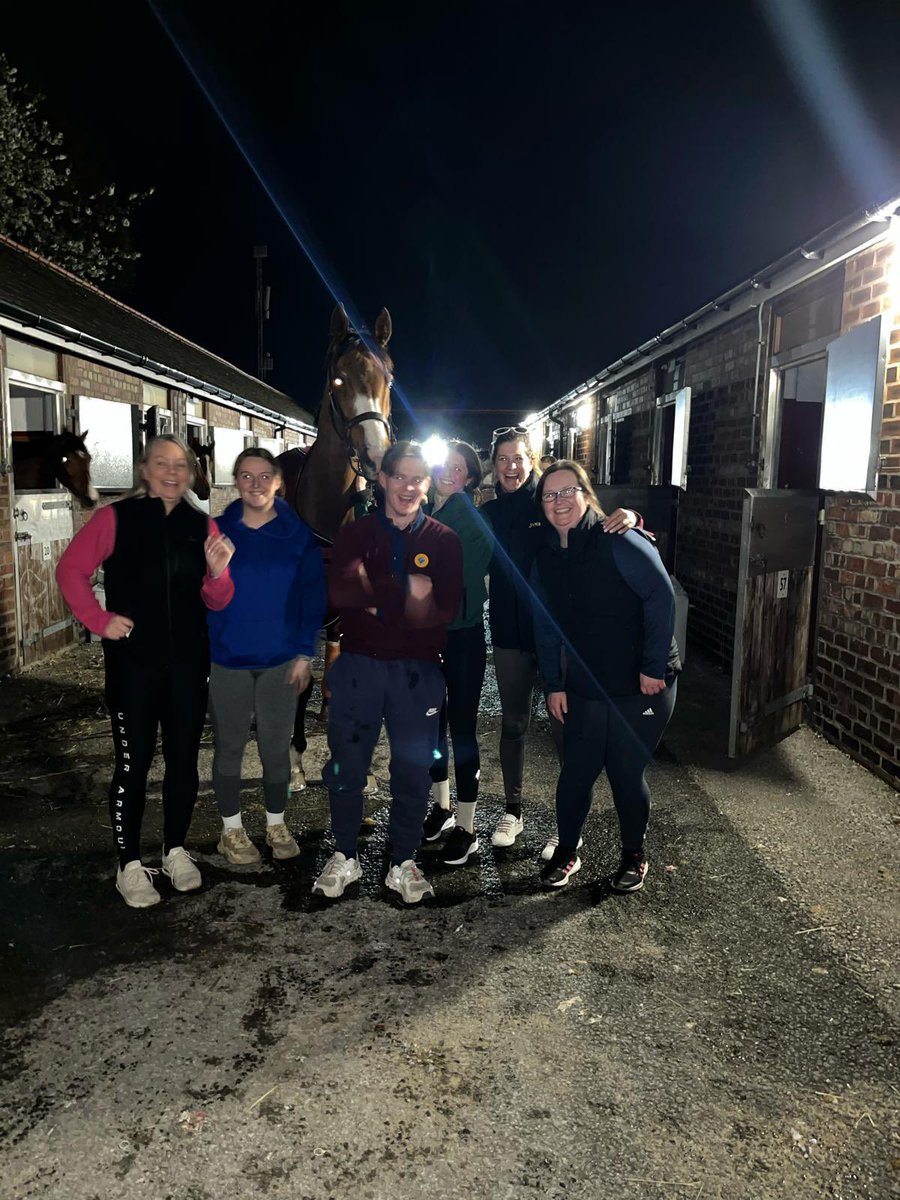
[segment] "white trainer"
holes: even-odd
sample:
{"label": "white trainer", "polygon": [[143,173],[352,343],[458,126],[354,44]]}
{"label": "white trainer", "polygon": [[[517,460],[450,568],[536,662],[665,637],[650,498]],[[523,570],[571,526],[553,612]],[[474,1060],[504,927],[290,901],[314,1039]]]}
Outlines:
{"label": "white trainer", "polygon": [[202,883],[201,875],[191,855],[182,847],[175,847],[162,857],[162,868],[163,874],[169,877],[175,889],[184,892],[198,889]]}
{"label": "white trainer", "polygon": [[522,834],[524,826],[522,818],[506,812],[499,822],[492,835],[492,845],[496,847],[509,847],[513,845],[518,836]]}
{"label": "white trainer", "polygon": [[410,904],[418,903],[427,897],[435,897],[434,889],[417,867],[414,861],[410,859],[391,867],[385,879],[385,885],[390,889],[399,893],[405,903]]}
{"label": "white trainer", "polygon": [[290,791],[294,793],[305,790],[307,785],[305,772],[303,764],[302,755],[295,747],[291,746],[289,751],[290,755],[291,770],[290,783]]}
{"label": "white trainer", "polygon": [[[554,834],[548,841],[543,848],[540,856],[543,861],[550,861],[555,851],[559,844],[559,839],[558,834]],[[583,846],[583,839],[579,837],[577,848],[579,851]]]}
{"label": "white trainer", "polygon": [[341,896],[347,886],[361,878],[362,873],[358,859],[354,857],[348,858],[342,853],[338,851],[332,855],[313,885],[312,893],[323,895],[329,898],[337,898]]}
{"label": "white trainer", "polygon": [[156,869],[145,867],[140,860],[133,860],[117,871],[116,887],[128,906],[139,908],[150,907],[160,902],[161,898],[153,883],[153,877],[160,872]]}

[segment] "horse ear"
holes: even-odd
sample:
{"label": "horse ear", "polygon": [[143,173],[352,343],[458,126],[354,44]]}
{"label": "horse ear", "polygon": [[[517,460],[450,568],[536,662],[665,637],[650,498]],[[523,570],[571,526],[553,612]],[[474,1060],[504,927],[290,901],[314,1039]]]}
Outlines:
{"label": "horse ear", "polygon": [[386,347],[392,335],[392,323],[390,315],[386,308],[383,307],[376,321],[374,331],[376,340],[380,346]]}
{"label": "horse ear", "polygon": [[343,305],[339,303],[333,311],[331,319],[330,330],[332,341],[337,342],[341,341],[348,335],[350,328],[350,324],[349,319]]}

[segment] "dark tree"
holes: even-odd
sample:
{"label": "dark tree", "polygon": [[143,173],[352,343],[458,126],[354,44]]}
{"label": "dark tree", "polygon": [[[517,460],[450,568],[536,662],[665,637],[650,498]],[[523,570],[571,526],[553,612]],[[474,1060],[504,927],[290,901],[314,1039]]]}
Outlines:
{"label": "dark tree", "polygon": [[92,283],[109,283],[118,277],[126,265],[140,257],[132,245],[129,232],[134,209],[153,192],[133,193],[122,199],[117,195],[114,183],[87,194],[80,186],[63,146],[63,135],[53,130],[40,113],[41,98],[18,81],[16,69],[0,54],[0,232]]}

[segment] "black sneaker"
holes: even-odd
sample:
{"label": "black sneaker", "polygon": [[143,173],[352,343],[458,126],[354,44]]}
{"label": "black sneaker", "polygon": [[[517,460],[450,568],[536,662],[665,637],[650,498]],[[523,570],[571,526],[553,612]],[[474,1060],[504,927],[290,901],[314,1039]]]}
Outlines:
{"label": "black sneaker", "polygon": [[446,832],[454,828],[456,824],[455,814],[451,810],[445,809],[435,803],[431,808],[425,820],[423,830],[423,841],[432,842],[438,840]]}
{"label": "black sneaker", "polygon": [[630,851],[623,851],[619,867],[611,881],[612,890],[623,893],[634,892],[642,889],[648,869],[648,863],[641,853]]}
{"label": "black sneaker", "polygon": [[540,879],[543,886],[549,888],[563,888],[569,883],[571,877],[581,869],[582,863],[576,852],[557,848],[550,859],[542,869],[540,873]]}
{"label": "black sneaker", "polygon": [[477,835],[469,832],[457,824],[452,830],[446,842],[442,856],[442,860],[445,865],[462,865],[466,863],[470,856],[478,852],[479,846]]}

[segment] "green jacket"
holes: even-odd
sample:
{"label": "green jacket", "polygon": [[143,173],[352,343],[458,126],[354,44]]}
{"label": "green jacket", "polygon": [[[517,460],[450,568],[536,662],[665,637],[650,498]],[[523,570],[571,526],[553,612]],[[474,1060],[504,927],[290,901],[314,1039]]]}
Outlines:
{"label": "green jacket", "polygon": [[462,605],[458,617],[448,626],[448,630],[467,628],[480,624],[483,619],[483,610],[487,597],[485,579],[493,552],[493,536],[490,526],[476,508],[468,495],[461,492],[450,497],[432,516],[456,533],[462,545],[464,588]]}

